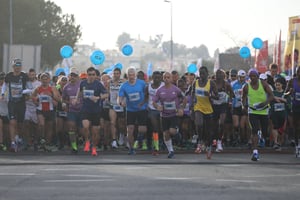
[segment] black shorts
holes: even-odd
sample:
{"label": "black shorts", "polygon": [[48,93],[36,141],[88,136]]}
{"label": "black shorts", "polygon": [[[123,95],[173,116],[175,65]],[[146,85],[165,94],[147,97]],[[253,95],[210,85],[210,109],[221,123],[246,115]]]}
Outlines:
{"label": "black shorts", "polygon": [[91,126],[98,126],[100,125],[100,121],[101,115],[100,113],[81,113],[81,119],[84,120],[89,120],[91,124]]}
{"label": "black shorts", "polygon": [[109,112],[109,108],[103,108],[100,112],[101,118],[102,118],[106,121],[110,121]]}
{"label": "black shorts", "polygon": [[146,126],[147,124],[148,115],[147,114],[147,110],[141,110],[143,111],[139,111],[133,112],[127,111],[126,122],[127,120],[127,125],[135,125],[137,122],[137,125],[142,126]]}
{"label": "black shorts", "polygon": [[22,122],[24,121],[26,108],[25,101],[21,101],[15,102],[9,101],[8,104],[8,114],[9,120],[15,119],[18,122]]}
{"label": "black shorts", "polygon": [[37,115],[41,115],[46,119],[44,120],[50,121],[54,121],[55,117],[55,111],[43,111],[37,110],[36,113],[37,111]]}
{"label": "black shorts", "polygon": [[170,128],[174,128],[174,129],[178,128],[178,117],[176,116],[172,117],[162,117],[162,127],[163,131],[166,131],[170,129]]}

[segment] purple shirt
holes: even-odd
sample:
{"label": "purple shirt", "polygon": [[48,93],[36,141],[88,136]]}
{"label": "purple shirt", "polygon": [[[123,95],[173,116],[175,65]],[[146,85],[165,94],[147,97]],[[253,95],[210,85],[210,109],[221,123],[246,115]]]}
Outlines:
{"label": "purple shirt", "polygon": [[80,84],[81,81],[77,81],[75,84],[69,83],[63,88],[62,94],[62,98],[69,101],[69,108],[68,112],[80,112],[81,106],[82,106],[82,102],[81,98],[79,98],[77,104],[73,104],[72,102],[75,98],[76,97],[79,90]]}
{"label": "purple shirt", "polygon": [[162,113],[161,111],[161,116],[164,117],[171,117],[176,116],[177,110],[179,107],[182,97],[184,97],[180,89],[174,85],[172,85],[172,86],[168,88],[165,86],[160,87],[157,91],[155,96],[153,97],[153,101],[157,103],[157,102],[161,102],[163,109]]}

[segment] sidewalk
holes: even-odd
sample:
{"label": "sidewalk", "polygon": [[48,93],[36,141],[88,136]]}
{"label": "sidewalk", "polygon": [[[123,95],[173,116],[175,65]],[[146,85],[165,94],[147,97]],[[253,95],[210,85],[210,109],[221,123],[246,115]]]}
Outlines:
{"label": "sidewalk", "polygon": [[257,162],[250,161],[251,155],[251,150],[244,148],[226,148],[222,153],[214,153],[211,160],[206,160],[206,153],[196,154],[191,150],[175,150],[175,158],[168,160],[166,151],[161,151],[158,156],[152,156],[150,151],[137,151],[137,155],[127,155],[127,151],[125,148],[114,150],[98,151],[98,156],[94,157],[89,153],[81,151],[77,154],[71,154],[69,150],[53,152],[40,152],[26,151],[14,153],[10,152],[0,152],[0,166],[13,165],[87,165],[85,164],[94,165],[103,165],[145,164],[201,164],[279,164],[288,165],[293,164],[300,165],[300,158],[296,158],[294,154],[294,148],[291,147],[287,148],[283,148],[281,152],[277,152],[271,148],[266,148],[259,150],[260,156],[261,159]]}

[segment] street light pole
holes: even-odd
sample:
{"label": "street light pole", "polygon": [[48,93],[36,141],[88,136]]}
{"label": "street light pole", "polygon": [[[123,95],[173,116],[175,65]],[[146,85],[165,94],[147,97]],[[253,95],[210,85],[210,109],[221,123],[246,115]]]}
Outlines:
{"label": "street light pole", "polygon": [[9,3],[9,24],[10,28],[9,35],[9,42],[11,46],[13,43],[13,15],[12,11],[13,13],[12,4],[12,0],[10,0]]}
{"label": "street light pole", "polygon": [[170,3],[170,53],[171,59],[170,63],[171,61],[170,66],[171,70],[173,70],[173,16],[172,1],[168,0],[164,0],[164,2]]}

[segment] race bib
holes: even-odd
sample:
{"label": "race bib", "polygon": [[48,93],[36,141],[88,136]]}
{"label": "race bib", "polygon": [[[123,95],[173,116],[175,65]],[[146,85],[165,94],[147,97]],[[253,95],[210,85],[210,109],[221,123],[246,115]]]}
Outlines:
{"label": "race bib", "polygon": [[197,88],[195,92],[196,96],[200,96],[201,97],[205,96],[205,90],[200,88]]}
{"label": "race bib", "polygon": [[280,111],[286,110],[285,109],[285,104],[283,103],[275,103],[274,106],[274,111],[277,111],[275,112]]}
{"label": "race bib", "polygon": [[164,102],[164,109],[167,110],[176,110],[176,105],[175,101],[171,101],[173,102]]}
{"label": "race bib", "polygon": [[67,112],[61,111],[59,111],[58,114],[59,117],[67,117]]}
{"label": "race bib", "polygon": [[132,93],[127,96],[129,96],[129,100],[130,102],[135,101],[136,101],[140,100],[140,96],[138,92],[134,93]]}
{"label": "race bib", "polygon": [[296,101],[300,101],[300,93],[298,92],[296,92],[295,95],[295,99]]}
{"label": "race bib", "polygon": [[51,98],[50,96],[46,95],[39,95],[39,101],[43,103],[47,103],[50,102]]}
{"label": "race bib", "polygon": [[83,97],[86,98],[92,98],[90,97],[94,96],[94,90],[83,90]]}
{"label": "race bib", "polygon": [[123,112],[124,110],[122,106],[117,105],[113,105],[113,110],[116,112]]}

